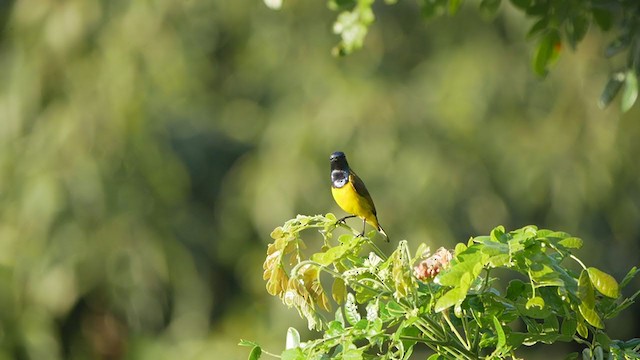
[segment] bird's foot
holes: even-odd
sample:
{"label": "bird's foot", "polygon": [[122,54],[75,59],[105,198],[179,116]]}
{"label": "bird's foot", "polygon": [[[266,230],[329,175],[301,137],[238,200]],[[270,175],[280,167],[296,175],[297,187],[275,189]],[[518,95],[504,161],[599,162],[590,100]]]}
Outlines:
{"label": "bird's foot", "polygon": [[357,216],[353,215],[349,215],[351,216],[346,216],[341,218],[336,221],[336,226],[340,224],[346,224],[346,219],[352,218]]}

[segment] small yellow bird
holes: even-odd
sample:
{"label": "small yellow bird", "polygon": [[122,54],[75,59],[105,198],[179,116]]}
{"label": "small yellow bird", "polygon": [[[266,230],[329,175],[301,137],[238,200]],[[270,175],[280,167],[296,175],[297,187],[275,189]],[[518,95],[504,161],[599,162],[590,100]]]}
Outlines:
{"label": "small yellow bird", "polygon": [[331,154],[330,158],[331,166],[331,189],[333,197],[336,202],[343,210],[351,215],[342,218],[338,221],[343,221],[348,218],[357,217],[363,219],[363,230],[360,236],[364,235],[365,228],[367,222],[384,235],[388,242],[389,238],[378,222],[376,209],[373,201],[364,183],[349,166],[344,153],[339,151]]}

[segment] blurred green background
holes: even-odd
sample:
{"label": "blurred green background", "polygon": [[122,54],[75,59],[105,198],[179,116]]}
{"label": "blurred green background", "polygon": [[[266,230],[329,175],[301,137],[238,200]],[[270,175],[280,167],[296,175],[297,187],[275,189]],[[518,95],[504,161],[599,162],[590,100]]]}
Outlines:
{"label": "blurred green background", "polygon": [[[586,240],[578,256],[620,278],[640,260],[640,113],[638,106],[622,116],[615,105],[603,111],[595,105],[609,72],[617,63],[601,56],[606,37],[593,29],[574,53],[566,48],[547,80],[536,79],[529,67],[532,47],[524,39],[529,23],[505,3],[496,19],[484,19],[470,2],[459,15],[423,22],[413,1],[391,6],[376,4],[377,19],[362,50],[347,58],[335,59],[329,52],[338,39],[330,33],[335,16],[322,1],[285,1],[283,11],[271,11],[260,1],[186,0],[2,1],[0,10],[0,359],[238,359],[247,357],[248,349],[236,346],[240,338],[253,339],[276,353],[282,349],[287,326],[307,327],[294,311],[267,295],[262,278],[262,263],[271,230],[297,214],[341,213],[329,195],[328,155],[335,150],[344,150],[375,199],[381,221],[392,239],[448,247],[503,224],[510,229],[529,224],[566,231]],[[612,337],[627,339],[639,335],[640,308],[636,305],[608,329]]]}

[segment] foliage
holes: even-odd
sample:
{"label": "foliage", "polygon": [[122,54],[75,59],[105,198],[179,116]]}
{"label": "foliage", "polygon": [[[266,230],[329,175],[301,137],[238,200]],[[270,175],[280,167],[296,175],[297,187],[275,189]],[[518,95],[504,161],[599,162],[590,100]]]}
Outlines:
{"label": "foliage", "polygon": [[[407,359],[417,344],[424,344],[435,352],[430,359],[445,358],[467,359],[516,357],[518,348],[539,343],[579,342],[589,354],[610,354],[619,358],[636,358],[640,356],[640,339],[625,341],[610,340],[605,331],[604,320],[612,319],[631,304],[640,293],[624,298],[620,291],[640,271],[634,267],[619,284],[613,277],[595,267],[587,267],[572,252],[582,247],[583,241],[566,233],[529,226],[509,232],[499,225],[487,236],[477,236],[457,245],[453,254],[441,248],[432,255],[425,244],[421,244],[413,255],[404,239],[388,257],[372,242],[374,232],[362,237],[344,223],[337,223],[334,214],[298,217],[273,230],[264,265],[264,278],[267,282],[267,291],[298,311],[308,322],[309,328],[322,331],[320,339],[301,342],[299,333],[292,327],[288,331],[286,348],[281,355],[282,359],[361,358]],[[301,232],[313,228],[322,234],[324,243],[320,251],[307,256]],[[257,359],[263,351],[259,345],[244,341],[240,344],[253,347],[250,359]],[[508,269],[516,276],[503,289],[497,276],[507,275]],[[334,239],[333,232],[337,225],[351,231]],[[338,307],[333,314],[329,296],[333,298]],[[332,280],[331,288],[322,284]],[[325,273],[329,279],[321,279]],[[578,270],[572,268],[577,262]]]}
{"label": "foliage", "polygon": [[[640,3],[633,0],[620,1],[615,0],[563,1],[535,0],[509,0],[512,5],[533,21],[527,35],[528,39],[535,39],[537,44],[532,60],[532,69],[538,76],[545,76],[550,66],[559,56],[565,43],[574,49],[584,38],[590,27],[596,26],[603,32],[615,31],[619,36],[605,49],[605,54],[608,58],[618,54],[627,54],[627,61],[620,69],[612,73],[602,93],[599,103],[602,108],[608,106],[623,87],[621,109],[626,112],[632,107],[638,97],[638,80],[640,70]],[[362,47],[369,28],[374,21],[373,0],[329,0],[329,9],[340,12],[334,24],[333,31],[342,38],[332,52],[337,55],[347,55]],[[456,15],[465,0],[420,0],[421,13],[427,19],[443,14]],[[502,0],[479,0],[479,11],[494,17],[501,5]],[[276,2],[265,0],[266,4],[272,8],[278,8],[282,5],[281,1]],[[394,4],[398,0],[385,0],[386,4]]]}

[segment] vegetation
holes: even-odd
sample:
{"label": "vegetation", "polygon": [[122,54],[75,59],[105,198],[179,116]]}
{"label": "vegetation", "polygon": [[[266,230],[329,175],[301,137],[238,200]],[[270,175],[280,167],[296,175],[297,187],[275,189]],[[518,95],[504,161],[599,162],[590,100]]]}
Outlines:
{"label": "vegetation", "polygon": [[[537,75],[545,77],[551,64],[555,62],[567,43],[573,50],[582,41],[590,28],[597,27],[604,32],[613,31],[617,36],[606,48],[604,52],[607,57],[625,55],[626,61],[621,64],[619,69],[612,73],[600,97],[599,104],[605,108],[623,88],[621,105],[622,111],[628,111],[634,104],[638,96],[638,79],[640,75],[640,4],[633,0],[552,1],[546,0],[509,0],[511,4],[533,22],[526,36],[537,43],[535,53],[532,59],[532,68]],[[373,24],[375,17],[373,6],[376,0],[329,0],[329,9],[340,12],[333,26],[333,32],[340,36],[340,43],[332,50],[337,55],[347,55],[363,46],[369,27]],[[419,4],[423,17],[430,18],[443,14],[456,15],[465,0],[420,0]],[[501,7],[502,0],[479,0],[478,9],[486,16],[493,17]],[[282,1],[265,0],[266,4],[274,9],[282,6]],[[384,0],[388,4],[395,4],[399,0]]]}
{"label": "vegetation", "polygon": [[[457,245],[453,254],[442,248],[432,254],[423,242],[412,255],[406,241],[402,240],[388,258],[373,242],[374,231],[365,237],[337,220],[333,213],[322,216],[298,216],[272,231],[273,243],[269,244],[264,269],[267,291],[298,311],[308,322],[309,328],[321,331],[321,338],[302,342],[299,333],[293,327],[288,330],[286,348],[279,357],[283,359],[323,359],[328,358],[353,359],[408,359],[417,343],[425,345],[435,352],[428,359],[495,359],[518,358],[517,351],[522,346],[574,341],[584,346],[582,359],[640,359],[640,338],[624,341],[610,339],[605,331],[604,320],[615,318],[640,295],[640,290],[625,299],[620,292],[640,270],[633,267],[619,285],[613,277],[594,267],[588,267],[572,253],[583,246],[582,240],[566,233],[541,229],[531,226],[508,232],[500,225],[487,236],[477,236]],[[307,257],[301,233],[306,230],[318,230],[325,240],[321,250]],[[259,359],[263,349],[251,342],[243,341],[241,345],[253,346],[249,359]],[[504,287],[497,276],[508,275],[502,270],[509,270],[518,275]],[[337,225],[351,231],[334,239],[333,232]],[[339,306],[332,318],[328,316],[331,311],[330,295]],[[327,291],[323,285],[325,273],[333,285]],[[566,358],[579,358],[579,353],[571,353]]]}

